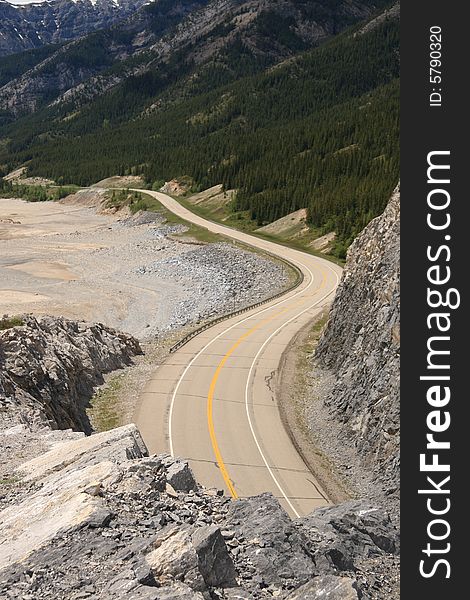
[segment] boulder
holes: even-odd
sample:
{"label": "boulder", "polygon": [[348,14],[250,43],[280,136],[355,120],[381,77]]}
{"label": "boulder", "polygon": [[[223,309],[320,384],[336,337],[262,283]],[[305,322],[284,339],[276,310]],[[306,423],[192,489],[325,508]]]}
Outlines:
{"label": "boulder", "polygon": [[220,529],[217,525],[198,528],[192,535],[192,543],[197,555],[199,570],[205,581],[207,586],[212,587],[231,587],[236,585],[236,571]]}
{"label": "boulder", "polygon": [[75,528],[87,525],[98,527],[106,525],[112,516],[103,504],[102,498],[86,493],[86,489],[99,484],[105,486],[116,479],[119,474],[117,465],[108,461],[86,467],[66,473],[60,472],[49,477],[38,491],[32,494],[19,504],[8,507],[0,513],[0,569],[22,560],[51,541],[60,533],[62,534]]}
{"label": "boulder", "polygon": [[385,553],[399,553],[399,535],[392,523],[387,512],[365,501],[351,501],[337,505],[319,508],[306,517],[297,520],[298,525],[308,538],[312,554],[317,565],[323,573],[354,570],[356,566],[356,560],[360,558],[368,558],[381,555]]}
{"label": "boulder", "polygon": [[184,492],[195,491],[197,488],[197,483],[187,461],[176,460],[167,468],[167,481],[175,491],[180,491]]}
{"label": "boulder", "polygon": [[299,586],[318,574],[316,566],[312,559],[308,540],[304,532],[296,526],[275,498],[270,494],[263,494],[259,496],[240,500],[231,504],[224,526],[227,530],[232,530],[236,538],[244,541],[241,547],[242,558],[249,564],[254,571],[258,582],[261,587],[267,587],[271,585],[279,588]]}
{"label": "boulder", "polygon": [[55,445],[51,450],[23,464],[18,469],[26,481],[31,481],[41,479],[54,472],[75,470],[81,467],[96,464],[105,461],[111,461],[117,463],[122,463],[132,459],[148,456],[148,452],[140,433],[136,426],[131,424],[105,432]]}
{"label": "boulder", "polygon": [[154,545],[156,548],[145,557],[156,579],[163,583],[172,580],[181,580],[195,590],[203,591],[207,588],[214,587],[232,587],[236,585],[236,571],[219,527],[213,526],[194,528],[186,526],[179,527],[171,526],[160,533]]}
{"label": "boulder", "polygon": [[174,580],[179,580],[189,585],[192,589],[201,591],[206,589],[206,585],[198,567],[198,559],[196,551],[191,540],[191,530],[188,526],[178,527],[174,527],[170,526],[161,532],[155,543],[156,548],[145,557],[156,579],[163,585]]}

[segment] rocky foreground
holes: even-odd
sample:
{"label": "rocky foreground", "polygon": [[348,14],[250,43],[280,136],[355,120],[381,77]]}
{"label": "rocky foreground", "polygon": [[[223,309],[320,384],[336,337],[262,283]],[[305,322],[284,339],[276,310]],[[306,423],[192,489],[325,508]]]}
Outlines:
{"label": "rocky foreground", "polygon": [[49,451],[22,464],[15,472],[18,482],[2,499],[7,506],[0,514],[0,597],[28,600],[46,598],[74,600],[97,597],[104,600],[247,599],[277,598],[294,599],[350,600],[388,597],[387,584],[379,577],[371,575],[373,562],[392,558],[398,551],[398,535],[385,512],[365,502],[353,502],[317,510],[306,518],[292,521],[273,496],[267,495],[233,501],[214,489],[205,489],[197,484],[187,463],[166,455],[149,457],[139,432],[132,424],[112,431],[86,437],[80,433],[67,432],[68,441],[51,439]]}

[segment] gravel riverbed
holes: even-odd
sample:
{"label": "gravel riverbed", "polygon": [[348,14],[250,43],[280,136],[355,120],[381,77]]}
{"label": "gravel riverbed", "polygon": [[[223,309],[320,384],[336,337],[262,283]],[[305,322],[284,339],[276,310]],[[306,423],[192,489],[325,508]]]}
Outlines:
{"label": "gravel riverbed", "polygon": [[[149,339],[266,299],[288,286],[290,275],[284,265],[223,240],[211,243],[203,243],[187,235],[185,225],[166,222],[164,216],[156,213],[142,213],[121,219],[108,215],[97,215],[95,209],[70,207],[54,203],[37,203],[33,205],[17,200],[0,200],[0,214],[4,219],[2,226],[7,233],[0,237],[0,277],[2,284],[0,295],[0,314],[32,313],[38,315],[46,314],[103,323],[143,339]],[[9,217],[16,223],[6,222]]]}

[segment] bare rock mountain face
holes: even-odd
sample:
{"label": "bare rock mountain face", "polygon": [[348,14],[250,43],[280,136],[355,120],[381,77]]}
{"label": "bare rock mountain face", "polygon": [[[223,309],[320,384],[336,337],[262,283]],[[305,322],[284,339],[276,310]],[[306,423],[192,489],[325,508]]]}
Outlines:
{"label": "bare rock mountain face", "polygon": [[142,353],[136,339],[100,324],[94,324],[53,317],[35,317],[27,315],[21,318],[22,325],[0,329],[0,408],[3,416],[11,415],[12,421],[46,423],[54,429],[69,429],[91,433],[91,428],[85,409],[95,387],[103,382],[103,374],[123,367],[131,363],[133,356]]}
{"label": "bare rock mountain face", "polygon": [[344,424],[345,442],[357,449],[367,469],[371,470],[389,495],[396,495],[399,487],[399,415],[400,297],[399,281],[400,269],[400,192],[397,188],[382,215],[371,222],[356,239],[348,252],[344,274],[333,304],[328,324],[316,351],[316,363],[332,376],[333,384],[328,391],[325,402],[332,418]]}
{"label": "bare rock mountain face", "polygon": [[[0,109],[11,117],[35,111],[46,105],[58,106],[66,105],[70,111],[79,110],[89,101],[115,90],[119,93],[130,93],[132,89],[143,87],[151,96],[162,92],[178,79],[182,86],[177,95],[184,96],[203,82],[212,71],[227,82],[256,71],[262,70],[315,46],[349,26],[371,15],[384,4],[384,0],[340,0],[336,2],[301,0],[155,0],[134,11],[115,6],[113,0],[98,0],[93,6],[90,0],[81,0],[75,4],[68,0],[54,0],[69,10],[80,10],[83,5],[97,11],[100,6],[114,5],[121,19],[106,29],[98,20],[88,36],[79,25],[75,36],[70,30],[66,38],[56,33],[49,42],[71,40],[45,56],[39,53],[26,60],[21,56],[17,68],[4,69],[12,74],[3,76],[0,60]],[[3,39],[16,34],[14,22],[1,19]],[[0,0],[0,9],[7,13],[23,11]],[[142,0],[115,0],[134,4],[135,10],[142,4]],[[122,83],[125,89],[117,90]],[[46,6],[56,6],[53,1]]]}
{"label": "bare rock mountain face", "polygon": [[3,56],[40,47],[49,44],[64,42],[80,37],[98,29],[110,26],[115,22],[128,16],[145,4],[149,0],[46,0],[23,5],[13,4],[4,0],[0,0],[0,56]]}

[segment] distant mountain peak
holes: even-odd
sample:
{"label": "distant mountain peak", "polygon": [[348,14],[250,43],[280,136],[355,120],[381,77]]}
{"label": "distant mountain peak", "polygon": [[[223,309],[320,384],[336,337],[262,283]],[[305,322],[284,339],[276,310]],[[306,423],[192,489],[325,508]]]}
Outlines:
{"label": "distant mountain peak", "polygon": [[0,0],[0,56],[5,56],[27,50],[38,48],[48,44],[59,43],[72,40],[97,30],[105,28],[133,14],[144,5],[149,4],[149,0]]}

